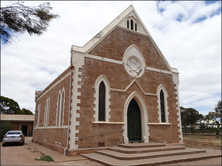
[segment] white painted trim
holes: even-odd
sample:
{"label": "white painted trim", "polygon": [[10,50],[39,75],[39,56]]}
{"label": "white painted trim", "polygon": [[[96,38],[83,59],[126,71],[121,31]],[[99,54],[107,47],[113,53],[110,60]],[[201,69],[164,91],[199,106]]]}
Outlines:
{"label": "white painted trim", "polygon": [[60,117],[61,103],[61,90],[59,90],[57,100],[57,105],[56,109],[57,107],[56,112],[56,126],[60,126]]}
{"label": "white painted trim", "polygon": [[124,123],[125,123],[123,127],[124,130],[123,135],[124,139],[124,143],[127,144],[129,143],[128,134],[127,117],[128,107],[132,99],[135,99],[140,109],[141,115],[141,127],[142,141],[143,139],[144,143],[148,143],[149,141],[149,129],[147,123],[148,125],[148,117],[146,105],[143,99],[138,92],[134,91],[128,97],[125,103],[124,108],[124,113],[123,115],[124,119]]}
{"label": "white painted trim", "polygon": [[127,8],[119,15],[110,23],[102,30],[89,41],[82,47],[76,46],[73,45],[71,51],[76,51],[80,52],[87,53],[99,43],[117,26],[123,20],[133,11],[138,19],[141,23],[142,27],[143,25],[146,32],[148,36],[149,34],[149,32],[148,31],[142,22],[142,21],[139,17],[139,16],[136,12],[133,6],[131,5]]}
{"label": "white painted trim", "polygon": [[45,106],[45,110],[44,121],[44,126],[47,127],[48,126],[49,114],[50,101],[50,97],[49,96],[46,100]]}
{"label": "white painted trim", "polygon": [[110,107],[109,107],[111,103],[109,102],[110,98],[110,85],[108,80],[104,75],[100,75],[95,82],[95,86],[94,101],[94,105],[95,105],[94,109],[95,113],[94,114],[94,118],[96,122],[99,121],[98,119],[99,105],[98,107],[99,103],[99,86],[101,82],[104,82],[105,86],[105,94],[106,92],[105,101],[105,121],[108,122],[109,122],[110,116]]}
{"label": "white painted trim", "polygon": [[171,125],[171,123],[148,123],[148,125],[158,125],[162,126],[167,125]]}
{"label": "white painted trim", "polygon": [[169,97],[166,89],[162,84],[160,84],[157,89],[157,94],[158,98],[157,101],[158,107],[157,105],[158,109],[158,115],[159,115],[158,117],[159,123],[162,123],[161,118],[161,112],[160,97],[160,93],[162,89],[164,96],[164,100],[165,116],[165,120],[166,122],[164,123],[169,123],[169,113],[168,108],[169,110],[167,98]]}
{"label": "white painted trim", "polygon": [[[141,77],[144,73],[144,69],[146,66],[145,60],[143,55],[142,53],[139,49],[135,44],[133,44],[129,46],[124,53],[123,57],[124,67],[127,73],[131,76],[135,78],[137,78]],[[140,64],[142,72],[141,70],[140,74],[139,72],[138,75],[133,75],[128,69],[127,63],[129,59],[129,58],[133,57],[131,58],[136,57],[135,60],[136,58],[139,64]]]}
{"label": "white painted trim", "polygon": [[121,89],[110,88],[110,91],[124,92],[125,92],[132,86],[134,82],[138,85],[140,89],[143,93],[144,95],[153,96],[157,96],[157,94],[150,93],[146,93],[139,84],[135,78],[126,88],[126,89],[123,90]]}
{"label": "white painted trim", "polygon": [[78,149],[78,146],[75,141],[76,139],[76,134],[80,131],[75,128],[80,125],[78,120],[77,122],[77,118],[80,118],[80,114],[76,112],[79,111],[80,111],[80,106],[77,105],[80,104],[81,104],[81,100],[77,98],[81,96],[81,92],[78,91],[78,89],[81,89],[81,85],[78,84],[78,82],[81,82],[81,77],[82,73],[80,70],[83,66],[85,63],[85,54],[77,52],[71,52],[71,66],[74,66],[75,69],[73,73],[72,86],[72,92],[71,101],[72,99],[71,108],[72,108],[70,114],[71,119],[69,120],[71,121],[69,139],[70,150]]}
{"label": "white painted trim", "polygon": [[179,93],[179,88],[178,87],[179,81],[178,84],[176,84],[175,88],[176,92],[175,91],[176,95],[177,104],[176,102],[177,106],[177,113],[178,119],[177,117],[178,124],[178,128],[179,126],[178,132],[180,133],[179,138],[180,139],[179,143],[183,143],[183,139],[182,128],[181,117],[180,108]]}
{"label": "white painted trim", "polygon": [[[124,65],[124,59],[123,61],[115,60],[108,58],[106,58],[94,55],[89,54],[85,54],[85,57],[88,58],[94,59],[106,62],[114,63],[117,64]],[[144,66],[145,70],[157,72],[161,73],[168,74],[172,75],[173,73],[170,71],[160,69],[151,67],[145,67]],[[173,68],[175,72],[176,70],[177,72],[177,69]]]}
{"label": "white painted trim", "polygon": [[[39,95],[36,101],[37,101],[47,93],[49,92],[47,91],[49,91],[57,85],[67,77],[71,74],[69,73],[67,74],[59,80],[46,91],[42,94]],[[58,75],[57,79],[59,77]]]}
{"label": "white painted trim", "polygon": [[108,58],[106,58],[94,55],[88,54],[86,54],[85,57],[88,58],[94,59],[107,62],[118,64],[123,64],[123,62],[121,61]]}
{"label": "white painted trim", "polygon": [[65,90],[63,86],[61,93],[60,108],[61,106],[60,111],[60,119],[59,117],[60,123],[59,122],[60,126],[63,126],[64,121],[64,117],[65,103]]}
{"label": "white painted trim", "polygon": [[101,125],[106,124],[111,125],[109,124],[119,125],[117,124],[122,125],[126,123],[122,122],[106,122],[96,121],[92,123],[95,124],[103,124]]}
{"label": "white painted trim", "polygon": [[50,109],[50,96],[48,99],[48,110],[47,123],[47,127],[49,125],[49,121]]}
{"label": "white painted trim", "polygon": [[36,127],[39,127],[40,115],[41,108],[41,104],[42,103],[38,104],[38,111],[37,120]]}
{"label": "white painted trim", "polygon": [[[161,58],[169,70],[170,71],[172,72],[173,70],[159,48],[150,34],[140,18],[136,11],[132,5],[131,5],[126,9],[109,24],[101,31],[96,35],[82,47],[72,45],[71,52],[75,51],[76,52],[88,53],[89,52],[98,44],[110,33],[111,33],[113,29],[117,27],[123,21],[128,17],[134,13],[138,20],[136,21],[140,22],[141,25],[140,26],[144,28],[145,31],[142,33],[148,37],[155,48],[159,54]],[[124,27],[124,28],[128,30],[127,27]],[[138,31],[134,31],[130,30],[133,32],[137,32]]]}
{"label": "white painted trim", "polygon": [[151,71],[153,71],[161,73],[168,74],[172,75],[172,72],[168,71],[155,68],[150,67],[146,67],[145,69]]}
{"label": "white painted trim", "polygon": [[41,127],[36,127],[33,129],[55,129],[64,128],[68,128],[68,126],[66,124],[65,126],[59,127],[55,126]]}

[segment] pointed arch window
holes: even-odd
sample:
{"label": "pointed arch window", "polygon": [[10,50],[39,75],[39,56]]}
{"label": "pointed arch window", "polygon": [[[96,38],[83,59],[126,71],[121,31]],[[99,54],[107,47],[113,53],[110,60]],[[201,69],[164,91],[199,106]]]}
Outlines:
{"label": "pointed arch window", "polygon": [[63,125],[64,109],[65,93],[64,87],[61,93],[61,90],[59,90],[58,98],[57,103],[57,113],[56,120],[56,124],[57,128],[59,125],[60,127]]}
{"label": "pointed arch window", "polygon": [[61,101],[60,96],[61,96],[59,92],[58,96],[57,105],[57,116],[55,117],[57,117],[56,121],[57,119],[56,124],[58,126],[59,126],[59,122],[60,108],[60,99]]}
{"label": "pointed arch window", "polygon": [[37,120],[36,127],[39,127],[40,117],[41,104],[42,103],[38,104],[37,115]]}
{"label": "pointed arch window", "polygon": [[133,30],[133,20],[131,20],[131,30]]}
{"label": "pointed arch window", "polygon": [[45,113],[44,126],[47,127],[48,126],[49,114],[50,102],[50,98],[48,98],[46,99],[45,108]]}
{"label": "pointed arch window", "polygon": [[158,116],[159,122],[160,123],[169,123],[169,119],[168,116],[169,118],[168,105],[167,107],[168,103],[167,101],[168,95],[165,87],[162,84],[158,87],[157,92],[158,98],[157,103],[158,101],[158,105],[159,111],[158,109],[159,118]]}
{"label": "pointed arch window", "polygon": [[95,107],[94,108],[95,113],[94,116],[95,122],[102,121],[109,122],[110,116],[109,111],[110,113],[110,107],[109,109],[110,101],[109,103],[110,95],[110,86],[109,82],[105,76],[104,75],[100,75],[95,82],[95,87],[94,100],[95,98],[94,103]]}
{"label": "pointed arch window", "polygon": [[127,20],[127,27],[129,30],[129,20]]}
{"label": "pointed arch window", "polygon": [[99,90],[99,111],[98,120],[101,121],[105,121],[105,111],[106,105],[105,100],[106,102],[105,98],[106,96],[105,89],[105,85],[103,81],[100,83]]}
{"label": "pointed arch window", "polygon": [[60,117],[60,126],[64,125],[63,124],[63,120],[64,110],[64,90],[62,93],[61,104]]}
{"label": "pointed arch window", "polygon": [[162,89],[160,92],[160,99],[161,113],[161,122],[166,122],[165,119],[165,106],[164,102],[165,104],[164,99],[164,94]]}

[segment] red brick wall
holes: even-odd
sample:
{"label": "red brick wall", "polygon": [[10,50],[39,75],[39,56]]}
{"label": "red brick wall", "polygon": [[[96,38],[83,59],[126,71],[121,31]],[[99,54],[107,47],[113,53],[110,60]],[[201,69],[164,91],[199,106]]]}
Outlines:
{"label": "red brick wall", "polygon": [[[110,88],[125,90],[126,88],[134,79],[133,77],[129,76],[125,70],[124,65],[101,61],[89,58],[85,58],[85,64],[81,70],[82,72],[80,84],[81,84],[81,89],[77,90],[81,93],[80,99],[81,103],[76,105],[80,107],[80,118],[76,119],[81,124],[75,128],[80,131],[76,135],[76,137],[81,137],[122,129],[123,125],[121,124],[94,124],[94,104],[95,82],[98,77],[103,74],[108,80],[110,84]],[[122,61],[124,52],[130,45],[135,44],[143,54],[147,66],[164,70],[169,70],[166,66],[148,37],[117,27],[105,39],[89,52],[90,54]],[[168,93],[169,121],[171,125],[157,126],[149,125],[150,140],[158,142],[168,141],[169,142],[179,142],[178,121],[175,89],[174,88],[175,86],[172,80],[172,75],[146,70],[145,71],[142,77],[136,79],[138,83],[146,93],[151,93],[156,94],[158,86],[163,83]],[[159,123],[158,119],[157,96],[144,95],[143,93],[136,83],[135,83],[125,92],[110,91],[110,122],[123,122],[123,111],[126,100],[132,92],[137,91],[146,103],[148,119],[148,123]],[[69,75],[66,78],[44,95],[38,98],[36,105],[35,119],[37,120],[37,105],[41,103],[40,127],[43,127],[45,104],[46,100],[50,95],[50,103],[49,126],[56,126],[56,115],[57,99],[59,90],[65,87],[65,106],[64,125],[67,125],[69,102]],[[115,145],[123,142],[123,136],[122,131],[81,139],[75,143],[80,148],[84,148],[97,147],[99,142],[105,142],[105,146]],[[66,147],[66,128],[51,128],[47,129],[35,129],[34,138],[42,141],[46,139],[48,143],[56,144],[54,141],[61,142],[62,146]],[[47,89],[59,80],[63,76],[60,76],[47,87]],[[62,74],[66,75],[70,71],[68,70]]]}
{"label": "red brick wall", "polygon": [[[111,88],[125,90],[126,88],[134,79],[133,77],[129,76],[125,70],[123,65],[86,58],[84,67],[82,69],[81,95],[80,114],[80,126],[78,126],[79,132],[76,137],[82,137],[123,128],[122,125],[113,125],[91,124],[95,121],[94,117],[94,91],[93,87],[97,78],[103,74],[108,79]],[[136,45],[142,53],[146,61],[146,66],[161,69],[168,70],[152,44],[149,38],[132,32],[126,31],[120,28],[116,28],[113,32],[108,35],[104,40],[91,50],[89,54],[100,56],[117,60],[123,60],[123,55],[127,48],[132,44]],[[164,85],[169,96],[168,100],[169,114],[169,120],[170,126],[150,126],[149,129],[151,140],[161,142],[166,140],[169,142],[179,142],[179,137],[176,104],[175,86],[172,80],[172,75],[146,70],[144,74],[141,78],[136,79],[139,84],[146,93],[157,93],[157,89],[160,84]],[[148,123],[159,123],[158,118],[157,97],[144,95],[136,83],[135,83],[125,92],[110,91],[110,96],[111,108],[110,117],[111,115],[110,122],[123,122],[123,111],[126,100],[133,91],[137,91],[143,98],[146,103],[148,119]],[[88,147],[94,147],[98,146],[98,142],[104,142],[107,146],[115,144],[122,140],[122,134],[118,133],[106,134],[101,137],[91,137],[75,143],[79,145],[79,148]]]}
{"label": "red brick wall", "polygon": [[[67,128],[55,127],[57,125],[56,124],[57,102],[59,90],[63,91],[62,90],[64,86],[65,94],[64,114],[63,119],[64,117],[63,125],[66,126],[68,125],[68,117],[69,107],[70,79],[70,75],[67,76],[70,72],[68,69],[64,72],[54,81],[39,95],[36,102],[35,123],[35,128],[36,126],[38,114],[38,104],[42,103],[41,104],[40,114],[39,127],[43,127],[44,125],[45,108],[46,100],[49,96],[50,98],[50,107],[49,112],[48,127],[54,127],[56,128],[45,128],[35,129],[34,132],[34,138],[38,140],[43,141],[43,139],[47,139],[46,143],[47,142],[50,143],[55,144],[55,141],[60,142],[61,142],[61,146],[66,146],[67,134]],[[55,84],[63,78],[65,76],[66,76],[66,77],[54,87],[45,94],[41,96],[47,89],[49,89]]]}
{"label": "red brick wall", "polygon": [[124,53],[129,46],[133,44],[135,44],[139,49],[142,53],[146,62],[147,67],[152,67],[165,70],[168,70],[166,66],[153,45],[150,40],[149,37],[142,35],[138,35],[140,34],[133,32],[135,31],[128,30],[118,27],[117,26],[110,34],[106,36],[104,40],[98,44],[95,48],[94,48],[88,53],[90,54],[113,59],[118,60],[122,60],[123,58]]}
{"label": "red brick wall", "polygon": [[[56,145],[55,142],[56,141],[57,141],[57,145],[61,146],[62,147],[66,147],[67,143],[67,129],[65,128],[46,128],[44,129],[35,129],[34,133],[34,137],[33,138],[37,140],[38,140],[52,144]],[[61,145],[59,145],[59,142],[61,142]],[[48,140],[45,140],[46,139]]]}

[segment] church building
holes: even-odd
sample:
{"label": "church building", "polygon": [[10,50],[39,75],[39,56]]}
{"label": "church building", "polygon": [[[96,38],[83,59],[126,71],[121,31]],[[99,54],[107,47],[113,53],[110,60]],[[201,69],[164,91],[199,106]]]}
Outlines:
{"label": "church building", "polygon": [[77,155],[79,151],[86,149],[96,149],[121,144],[158,142],[165,143],[183,143],[181,124],[179,97],[179,73],[177,69],[171,67],[143,23],[133,6],[131,5],[126,9],[101,31],[82,47],[71,45],[71,51],[70,66],[53,81],[42,91],[35,91],[35,97],[36,105],[33,137],[33,141],[56,150],[67,155]]}

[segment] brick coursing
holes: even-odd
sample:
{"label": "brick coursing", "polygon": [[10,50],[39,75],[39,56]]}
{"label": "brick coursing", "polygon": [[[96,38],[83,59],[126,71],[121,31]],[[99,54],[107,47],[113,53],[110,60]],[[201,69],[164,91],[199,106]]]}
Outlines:
{"label": "brick coursing", "polygon": [[[129,95],[136,91],[144,99],[147,110],[148,123],[159,123],[158,104],[156,95],[158,87],[162,84],[166,89],[168,94],[167,103],[169,115],[168,117],[170,125],[157,125],[141,124],[144,125],[148,125],[149,141],[161,142],[165,141],[174,143],[178,143],[180,141],[179,134],[180,136],[178,123],[177,96],[174,82],[171,74],[166,74],[146,69],[142,77],[136,79],[137,83],[135,82],[125,91],[116,91],[112,89],[125,90],[135,78],[131,77],[126,71],[123,64],[118,64],[90,58],[90,55],[95,55],[101,57],[122,61],[124,53],[129,46],[135,44],[144,56],[146,66],[167,71],[169,70],[148,36],[141,35],[119,27],[117,27],[88,53],[89,57],[85,57],[85,61],[83,66],[74,72],[78,72],[78,82],[77,105],[77,110],[73,110],[80,116],[75,118],[79,125],[76,125],[75,129],[80,131],[74,135],[79,138],[96,134],[117,130],[123,128],[123,124],[104,124],[92,123],[96,121],[94,117],[95,111],[94,97],[95,91],[95,82],[99,76],[104,75],[109,82],[110,86],[110,108],[110,117],[109,122],[124,122],[124,114],[123,116],[124,105]],[[36,104],[36,110],[38,104],[41,103],[40,127],[43,127],[45,104],[46,97],[50,97],[50,103],[49,126],[55,126],[58,91],[64,87],[65,89],[65,104],[64,125],[68,125],[69,91],[69,85],[70,77],[68,76],[44,95],[40,96],[47,90],[44,90],[37,99]],[[113,133],[105,134],[82,139],[70,140],[69,141],[75,141],[75,145],[78,145],[78,148],[93,148],[98,147],[98,142],[104,142],[106,146],[112,146],[123,142],[123,131],[119,131]],[[46,129],[36,129],[35,132],[34,138],[38,140],[47,139],[47,143],[55,144],[56,140],[60,141],[62,145],[60,145],[66,147],[67,128],[51,128]],[[51,86],[61,79],[57,78],[50,86]],[[155,95],[147,95],[142,92],[150,93]],[[68,68],[64,75],[65,75],[69,72]],[[75,125],[72,121],[69,125]],[[72,73],[72,83],[74,80]],[[57,133],[56,136],[52,133]],[[72,85],[72,92],[74,87]],[[71,106],[73,102],[71,99]]]}
{"label": "brick coursing", "polygon": [[122,60],[123,58],[124,53],[129,46],[133,44],[135,44],[139,49],[143,55],[147,66],[169,71],[169,70],[166,66],[155,48],[152,43],[150,37],[138,34],[133,31],[124,29],[120,27],[117,27],[108,35],[94,48],[89,52],[89,54],[96,55],[101,57],[110,58],[116,60]]}

